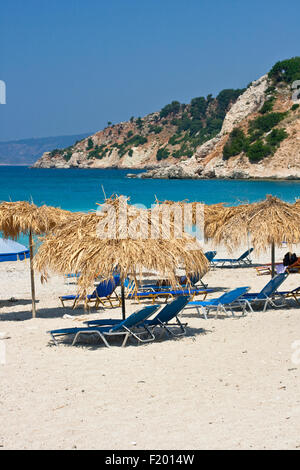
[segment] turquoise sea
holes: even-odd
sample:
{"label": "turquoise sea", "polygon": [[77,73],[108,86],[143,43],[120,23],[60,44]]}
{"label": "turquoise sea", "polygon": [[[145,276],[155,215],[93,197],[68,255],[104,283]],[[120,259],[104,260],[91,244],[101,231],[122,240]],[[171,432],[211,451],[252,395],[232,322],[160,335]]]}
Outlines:
{"label": "turquoise sea", "polygon": [[[37,205],[46,204],[73,211],[86,211],[98,209],[97,203],[103,202],[105,193],[107,197],[115,193],[130,196],[130,202],[134,204],[142,204],[148,207],[155,202],[155,196],[161,201],[168,199],[176,201],[187,199],[191,201],[197,201],[209,204],[223,202],[235,205],[241,202],[253,202],[263,198],[268,194],[275,195],[287,201],[291,202],[300,197],[300,182],[294,181],[255,181],[233,180],[168,180],[132,179],[126,178],[126,174],[136,172],[132,170],[96,170],[88,169],[84,170],[74,169],[33,169],[26,167],[0,166],[0,201],[32,200]],[[19,242],[28,246],[28,236],[21,236]]]}
{"label": "turquoise sea", "polygon": [[234,205],[244,201],[251,202],[264,198],[266,194],[275,195],[287,201],[291,202],[300,197],[300,181],[255,181],[233,180],[166,180],[130,179],[125,177],[128,172],[133,174],[134,170],[96,170],[88,169],[84,170],[74,169],[33,169],[25,167],[0,166],[0,201],[32,200],[38,205],[44,204],[56,206],[73,211],[86,211],[97,208],[96,202],[100,203],[104,200],[103,188],[107,197],[115,193],[129,196],[132,203],[144,204],[149,208],[155,200],[155,196],[160,200],[185,200],[204,202],[208,204],[224,202]]}

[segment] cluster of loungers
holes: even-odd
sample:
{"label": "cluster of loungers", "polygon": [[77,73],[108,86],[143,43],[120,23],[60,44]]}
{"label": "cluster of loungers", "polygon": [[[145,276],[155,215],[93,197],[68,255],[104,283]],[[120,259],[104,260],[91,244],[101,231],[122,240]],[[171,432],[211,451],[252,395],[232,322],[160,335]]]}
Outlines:
{"label": "cluster of loungers", "polygon": [[[235,315],[236,310],[242,311],[242,315],[246,315],[248,311],[253,312],[254,307],[261,307],[264,312],[269,306],[274,307],[286,305],[286,299],[292,298],[299,304],[300,288],[289,291],[278,291],[281,285],[290,273],[284,272],[277,275],[267,283],[261,291],[256,293],[249,292],[250,287],[239,287],[224,293],[218,297],[206,300],[207,293],[213,293],[215,289],[208,289],[198,276],[191,279],[192,286],[187,284],[187,278],[183,276],[180,280],[180,287],[172,290],[171,286],[151,284],[140,286],[137,291],[134,283],[126,282],[127,291],[126,298],[139,301],[147,299],[152,301],[152,305],[145,306],[122,321],[110,319],[104,319],[85,322],[87,326],[76,328],[68,328],[50,331],[53,340],[57,345],[57,338],[74,335],[73,344],[77,342],[82,335],[97,335],[108,348],[110,344],[110,339],[116,336],[124,336],[122,346],[125,346],[129,338],[135,338],[140,344],[156,340],[155,332],[157,328],[162,329],[170,336],[180,336],[186,333],[186,323],[182,323],[179,317],[185,309],[196,309],[197,313],[206,319],[212,311],[216,317],[221,313]],[[120,284],[120,276],[116,274],[112,280],[100,282],[92,294],[83,299],[87,305],[117,307],[121,305],[121,300],[115,290]],[[237,259],[217,259],[215,251],[207,252],[206,255],[212,266],[222,266],[227,264],[231,266],[249,266],[251,262],[249,256],[254,249],[250,248]],[[67,301],[72,303],[74,309],[78,304],[80,297],[76,295],[60,296],[63,307]],[[169,303],[163,306],[154,302],[164,297]],[[203,300],[194,300],[195,295],[203,295]],[[196,285],[200,280],[201,286]]]}
{"label": "cluster of loungers", "polygon": [[[289,291],[278,291],[281,285],[287,277],[289,273],[280,273],[270,280],[259,293],[249,293],[250,287],[240,287],[225,293],[218,297],[207,300],[193,301],[193,294],[184,292],[177,295],[166,305],[159,304],[149,305],[132,314],[125,320],[121,321],[112,319],[88,321],[86,327],[58,329],[50,331],[51,336],[56,345],[58,337],[74,335],[73,345],[77,342],[82,335],[97,335],[108,348],[110,339],[115,336],[124,336],[122,346],[125,346],[129,338],[133,338],[140,343],[150,342],[156,340],[155,332],[157,328],[162,329],[170,336],[180,336],[186,334],[186,325],[181,322],[179,317],[185,309],[193,308],[207,320],[209,313],[214,312],[216,317],[221,313],[235,315],[235,310],[240,310],[244,316],[248,311],[253,312],[253,308],[257,306],[265,311],[269,306],[276,307],[286,305],[286,299],[293,298],[297,301],[300,294],[300,288]],[[116,283],[119,277],[115,276]]]}

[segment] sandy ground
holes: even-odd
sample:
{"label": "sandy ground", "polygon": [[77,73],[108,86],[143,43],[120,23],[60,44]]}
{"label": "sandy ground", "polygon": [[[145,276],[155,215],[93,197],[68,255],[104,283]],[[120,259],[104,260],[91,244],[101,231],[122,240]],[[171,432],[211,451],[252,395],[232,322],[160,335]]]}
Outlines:
{"label": "sandy ground", "polygon": [[[75,311],[59,306],[58,295],[75,291],[75,285],[65,285],[61,277],[53,276],[46,285],[41,285],[37,276],[38,319],[30,319],[30,291],[28,263],[0,263],[0,333],[6,333],[10,338],[0,340],[0,449],[254,449],[300,449],[300,342],[299,309],[292,301],[290,307],[264,312],[258,311],[245,317],[226,317],[203,320],[192,310],[186,311],[181,318],[190,324],[185,338],[172,339],[162,336],[158,341],[142,346],[130,345],[123,349],[116,347],[109,349],[96,344],[84,344],[74,347],[67,345],[51,346],[46,330],[79,325],[88,315],[80,308]],[[260,290],[268,280],[268,276],[257,276],[254,268],[217,269],[204,276],[209,286],[224,289],[241,285],[250,286],[252,291]],[[94,311],[89,318],[120,318],[122,312],[120,308]],[[284,285],[284,290],[300,286],[300,275],[289,275]],[[138,309],[136,302],[127,302],[128,313]],[[259,259],[254,257],[255,262],[269,262],[269,253]],[[287,248],[277,251],[277,259],[281,260]],[[67,313],[75,318],[62,318]],[[17,302],[8,301],[13,296]]]}

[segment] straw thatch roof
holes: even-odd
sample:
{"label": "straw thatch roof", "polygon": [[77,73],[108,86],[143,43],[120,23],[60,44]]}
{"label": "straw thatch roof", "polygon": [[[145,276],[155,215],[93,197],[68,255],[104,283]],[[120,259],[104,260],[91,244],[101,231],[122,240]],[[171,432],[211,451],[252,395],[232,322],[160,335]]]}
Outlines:
{"label": "straw thatch roof", "polygon": [[49,206],[45,206],[37,207],[35,204],[24,201],[20,201],[16,202],[2,202],[0,205],[0,229],[5,237],[9,237],[15,239],[21,234],[26,234],[30,231],[35,234],[39,235],[47,233],[53,229],[54,227],[63,223],[70,217],[73,216],[71,212],[62,210],[62,209]]}
{"label": "straw thatch roof", "polygon": [[228,222],[231,217],[235,216],[246,208],[246,204],[235,206],[225,206],[223,202],[218,204],[210,205],[206,205],[204,209],[204,230],[205,240],[210,239],[214,237],[217,232],[222,226]]}
{"label": "straw thatch roof", "polygon": [[[106,205],[99,206],[104,212],[93,214],[77,215],[61,228],[56,229],[56,233],[46,237],[35,258],[35,267],[46,277],[49,269],[63,274],[67,272],[81,273],[79,280],[80,295],[84,295],[93,285],[96,276],[101,276],[105,279],[111,279],[116,269],[124,280],[129,274],[136,278],[143,275],[144,268],[157,271],[163,276],[169,279],[172,285],[176,285],[176,269],[180,263],[184,266],[187,273],[204,275],[209,268],[207,260],[200,248],[196,252],[191,244],[192,237],[185,236],[178,240],[171,235],[175,230],[174,226],[169,229],[168,225],[161,221],[157,224],[151,224],[150,212],[127,205],[126,214],[129,222],[120,227],[119,220],[124,214],[124,198],[117,197],[106,201]],[[155,231],[151,231],[155,225]]]}
{"label": "straw thatch roof", "polygon": [[249,232],[251,235],[251,243],[256,250],[260,251],[264,250],[271,245],[280,246],[283,240],[290,245],[294,243],[299,243],[300,239],[300,212],[296,205],[287,203],[275,197],[268,195],[265,200],[255,203],[243,206],[217,229],[215,234],[214,239],[217,244],[223,243],[230,249],[246,242]]}
{"label": "straw thatch roof", "polygon": [[[189,202],[187,199],[182,201],[177,202],[168,200],[162,201],[158,201],[156,197],[156,204],[171,206],[178,206],[183,210],[187,208],[191,210],[192,218],[192,225],[198,225],[200,230],[203,230],[205,239],[208,239],[213,237],[219,227],[234,214],[235,214],[240,206],[232,207],[227,207],[222,203],[208,205],[197,201]],[[174,221],[174,215],[171,213],[172,220]],[[182,218],[183,223],[184,225],[184,219]]]}

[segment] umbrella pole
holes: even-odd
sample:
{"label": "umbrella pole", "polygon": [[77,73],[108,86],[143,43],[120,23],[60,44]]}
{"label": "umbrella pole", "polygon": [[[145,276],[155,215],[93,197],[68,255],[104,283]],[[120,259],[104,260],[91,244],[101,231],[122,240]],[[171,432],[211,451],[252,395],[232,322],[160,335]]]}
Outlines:
{"label": "umbrella pole", "polygon": [[121,283],[121,295],[122,311],[122,318],[124,321],[126,317],[125,304],[125,293],[124,282],[122,278]]}
{"label": "umbrella pole", "polygon": [[272,242],[271,249],[271,259],[272,267],[271,271],[272,275],[272,278],[274,278],[276,273],[275,272],[275,246],[274,242]]}
{"label": "umbrella pole", "polygon": [[29,240],[30,260],[30,266],[31,286],[32,306],[32,318],[36,318],[36,308],[35,289],[34,273],[33,264],[33,245],[32,232],[30,229],[29,236]]}

